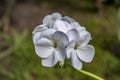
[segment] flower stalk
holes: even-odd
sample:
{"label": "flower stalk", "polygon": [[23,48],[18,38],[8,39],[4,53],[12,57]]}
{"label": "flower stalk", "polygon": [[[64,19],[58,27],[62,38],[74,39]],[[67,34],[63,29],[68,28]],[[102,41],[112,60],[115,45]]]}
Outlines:
{"label": "flower stalk", "polygon": [[80,72],[81,72],[81,73],[91,77],[97,80],[104,80],[104,79],[92,73],[88,72],[84,70],[76,70]]}
{"label": "flower stalk", "polygon": [[76,69],[73,67],[72,66],[69,62],[68,65],[76,70],[81,73],[88,76],[93,78],[97,80],[104,80],[104,79],[90,72],[84,70],[80,70]]}

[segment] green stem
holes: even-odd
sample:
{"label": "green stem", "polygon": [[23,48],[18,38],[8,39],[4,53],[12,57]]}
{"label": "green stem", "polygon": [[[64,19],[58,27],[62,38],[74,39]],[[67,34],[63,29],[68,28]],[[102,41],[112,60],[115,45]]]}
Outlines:
{"label": "green stem", "polygon": [[76,70],[84,74],[94,78],[97,80],[104,80],[104,79],[92,73],[82,70]]}
{"label": "green stem", "polygon": [[[104,80],[104,79],[92,73],[82,70],[78,70],[74,68],[76,70],[79,72],[81,72],[81,73],[91,77],[97,80]],[[68,64],[73,68],[71,64],[69,62]]]}

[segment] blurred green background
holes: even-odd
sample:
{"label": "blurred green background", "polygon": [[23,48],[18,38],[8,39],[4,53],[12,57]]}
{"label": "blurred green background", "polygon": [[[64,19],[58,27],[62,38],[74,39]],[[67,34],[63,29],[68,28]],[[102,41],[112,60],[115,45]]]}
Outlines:
{"label": "blurred green background", "polygon": [[94,60],[90,63],[84,63],[83,69],[87,71],[91,72],[102,77],[106,80],[120,80],[120,42],[118,38],[120,27],[119,22],[120,24],[120,20],[118,16],[119,14],[120,16],[120,11],[118,14],[118,9],[120,5],[120,1],[118,0],[0,0],[0,80],[94,80],[94,79],[80,73],[76,71],[70,67],[69,66],[64,69],[62,68],[47,68],[42,66],[40,58],[35,54],[34,47],[32,40],[32,32],[34,28],[38,25],[42,23],[42,19],[48,14],[55,12],[59,12],[63,15],[65,15],[69,16],[73,18],[77,21],[83,26],[85,26],[88,31],[92,34],[92,38],[93,38],[90,44],[94,45],[96,52]]}

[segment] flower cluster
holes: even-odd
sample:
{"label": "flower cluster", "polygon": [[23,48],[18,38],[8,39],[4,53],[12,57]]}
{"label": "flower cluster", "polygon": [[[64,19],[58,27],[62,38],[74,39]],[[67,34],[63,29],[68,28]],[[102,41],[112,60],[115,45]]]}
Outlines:
{"label": "flower cluster", "polygon": [[63,64],[65,59],[70,59],[71,61],[72,66],[77,69],[81,69],[82,67],[82,62],[91,62],[94,56],[95,52],[94,47],[92,45],[88,45],[89,41],[93,38],[91,38],[91,34],[87,31],[86,31],[85,27],[82,26],[77,22],[73,19],[67,16],[62,17],[61,14],[57,13],[53,13],[53,14],[45,16],[45,18],[43,20],[43,24],[39,25],[34,29],[33,34],[33,42],[35,47],[35,51],[37,55],[41,58],[42,58],[42,65],[47,67],[51,67],[55,65],[55,64],[59,62]]}

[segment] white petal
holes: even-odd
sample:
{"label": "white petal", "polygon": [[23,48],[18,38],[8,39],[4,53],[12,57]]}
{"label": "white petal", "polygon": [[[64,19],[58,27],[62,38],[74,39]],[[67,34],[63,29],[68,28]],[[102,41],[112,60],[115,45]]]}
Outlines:
{"label": "white petal", "polygon": [[57,43],[57,45],[60,45],[61,43],[65,45],[67,45],[69,41],[69,40],[66,34],[62,32],[58,31],[57,31],[53,34],[53,38]]}
{"label": "white petal", "polygon": [[71,52],[71,62],[74,68],[79,70],[80,69],[82,68],[82,62],[78,57],[75,50]]}
{"label": "white petal", "polygon": [[84,28],[85,29],[84,27],[80,27],[82,26],[77,22],[73,22],[71,23],[72,29],[75,29],[79,31]]}
{"label": "white petal", "polygon": [[49,27],[47,28],[53,28],[53,25],[56,20],[61,18],[62,17],[61,14],[57,13],[53,13],[53,14],[45,16],[45,18],[43,20],[43,24],[45,24]]}
{"label": "white petal", "polygon": [[78,56],[82,61],[87,62],[91,62],[93,59],[95,52],[95,51],[94,47],[90,45],[85,45],[87,46],[82,46],[77,49],[76,51]]}
{"label": "white petal", "polygon": [[52,54],[47,58],[42,59],[42,65],[47,67],[51,67],[55,65],[58,61],[58,59],[59,59],[57,54],[55,50],[53,54]]}
{"label": "white petal", "polygon": [[46,30],[41,33],[41,37],[44,37],[52,40],[52,36],[56,30],[54,29],[48,29]]}
{"label": "white petal", "polygon": [[38,46],[43,46],[41,47],[46,46],[53,46],[53,44],[49,39],[45,38],[40,38],[42,39],[38,39],[34,44]]}
{"label": "white petal", "polygon": [[52,14],[52,15],[54,19],[58,19],[62,18],[61,14],[60,14],[56,12]]}
{"label": "white petal", "polygon": [[61,43],[62,44],[58,45],[57,44],[56,53],[58,56],[60,62],[63,62],[66,56],[66,52],[65,45]]}
{"label": "white petal", "polygon": [[67,16],[65,16],[61,19],[68,22],[69,23],[75,22],[75,20]]}
{"label": "white petal", "polygon": [[80,40],[79,41],[80,45],[85,45],[89,43],[89,42],[92,38],[91,39],[91,34],[87,31],[83,29],[80,31],[79,32]]}
{"label": "white petal", "polygon": [[71,29],[70,23],[69,25],[67,22],[60,20],[56,20],[53,26],[55,27],[52,27],[59,31],[65,32],[65,33],[69,30]]}
{"label": "white petal", "polygon": [[74,41],[78,42],[80,37],[79,38],[79,34],[77,30],[76,29],[73,29],[69,30],[66,34],[68,35],[69,41]]}
{"label": "white petal", "polygon": [[46,15],[48,16],[45,16],[43,20],[43,24],[48,24],[46,25],[50,24],[50,20],[51,21],[53,17],[50,15]]}
{"label": "white petal", "polygon": [[42,58],[46,58],[52,54],[54,50],[54,48],[49,46],[47,47],[35,46],[35,51],[38,56]]}
{"label": "white petal", "polygon": [[41,33],[46,30],[49,29],[44,25],[40,25],[36,27],[32,33],[33,41],[35,44],[36,42],[37,41],[41,38]]}
{"label": "white petal", "polygon": [[72,40],[67,46],[66,50],[67,58],[69,59],[71,55],[69,54],[74,50],[75,44],[74,40],[73,42]]}
{"label": "white petal", "polygon": [[36,27],[35,28],[32,33],[34,37],[35,33],[44,31],[44,30],[48,29],[47,26],[43,25],[39,25]]}
{"label": "white petal", "polygon": [[42,58],[46,58],[52,54],[54,50],[54,48],[52,42],[50,40],[43,38],[39,40],[35,45],[35,51],[38,56]]}
{"label": "white petal", "polygon": [[34,34],[33,37],[33,43],[35,44],[41,37],[41,32],[38,32]]}

